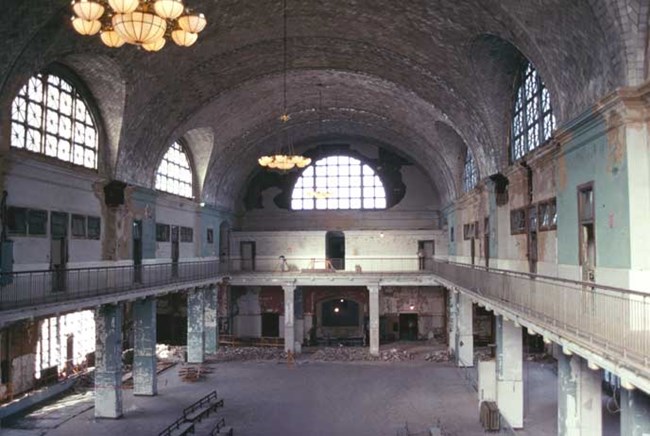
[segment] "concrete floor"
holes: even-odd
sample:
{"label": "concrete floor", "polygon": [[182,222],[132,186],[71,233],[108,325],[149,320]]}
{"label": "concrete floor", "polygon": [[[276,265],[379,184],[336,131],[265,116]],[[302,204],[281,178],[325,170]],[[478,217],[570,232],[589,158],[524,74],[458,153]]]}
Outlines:
{"label": "concrete floor", "polygon": [[[22,430],[2,429],[2,436],[32,436],[39,435],[58,436],[81,435],[105,436],[126,435],[155,435],[180,415],[183,408],[216,388],[225,401],[225,407],[218,412],[235,430],[237,436],[280,435],[284,436],[351,435],[385,436],[427,435],[423,432],[439,420],[446,435],[471,436],[484,434],[478,422],[476,393],[469,385],[462,371],[448,364],[434,364],[422,361],[385,363],[381,362],[300,362],[289,368],[285,363],[248,361],[211,364],[215,371],[204,380],[194,383],[181,382],[177,374],[178,366],[162,373],[159,380],[159,396],[151,398],[133,396],[129,389],[124,392],[124,418],[117,420],[94,420],[92,409],[86,410],[78,405],[68,410],[50,406],[56,416],[67,415],[57,425],[41,411],[16,423]],[[525,367],[528,391],[525,398],[526,429],[516,433],[528,436],[556,435],[556,379],[550,364],[527,362]],[[604,414],[604,435],[618,436],[618,415]],[[197,435],[206,434],[213,426],[212,420],[206,420],[197,430]]]}

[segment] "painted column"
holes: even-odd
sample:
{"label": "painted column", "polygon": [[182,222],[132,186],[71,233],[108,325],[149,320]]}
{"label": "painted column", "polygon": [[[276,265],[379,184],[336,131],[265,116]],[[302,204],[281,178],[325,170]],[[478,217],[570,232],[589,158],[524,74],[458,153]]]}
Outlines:
{"label": "painted column", "polygon": [[458,291],[448,290],[448,305],[449,309],[448,332],[448,349],[450,356],[454,356],[454,359],[457,360],[458,337],[457,328],[458,302],[459,295]]}
{"label": "painted column", "polygon": [[380,288],[379,285],[368,286],[369,294],[369,320],[370,354],[374,356],[379,356],[379,292]]}
{"label": "painted column", "polygon": [[304,331],[303,294],[301,288],[297,287],[294,293],[294,351],[297,355],[301,353],[302,344],[304,337]]}
{"label": "painted column", "polygon": [[645,436],[650,434],[650,396],[644,392],[636,389],[634,390],[621,389],[621,418],[620,423],[621,429],[620,434],[627,436]]}
{"label": "painted column", "polygon": [[457,320],[458,343],[457,344],[457,363],[459,367],[473,367],[474,356],[473,343],[473,301],[467,296],[459,293],[458,297]]}
{"label": "painted column", "polygon": [[295,352],[295,336],[294,323],[295,315],[294,311],[295,295],[295,285],[283,285],[284,295],[284,332],[285,352]]}
{"label": "painted column", "polygon": [[216,353],[218,348],[218,336],[217,311],[218,303],[217,305],[218,288],[215,286],[209,286],[204,291],[205,302],[204,313],[205,343],[205,353],[210,354]]}
{"label": "painted column", "polygon": [[187,339],[187,363],[202,363],[204,359],[204,289],[196,288],[188,292],[187,301],[187,318],[188,322]]}
{"label": "painted column", "polygon": [[141,395],[152,396],[157,394],[156,338],[157,331],[156,318],[156,298],[151,297],[137,301],[133,305],[134,329],[134,358],[133,367],[134,395]]}
{"label": "painted column", "polygon": [[524,408],[523,395],[523,344],[521,327],[499,315],[496,319],[497,332],[497,403],[502,416],[506,419],[512,428],[523,428],[523,412]]}
{"label": "painted column", "polygon": [[95,314],[96,336],[96,347],[95,358],[96,362],[95,379],[95,418],[120,418],[123,412],[122,393],[122,335],[123,309],[121,305],[104,305],[97,308]]}
{"label": "painted column", "polygon": [[558,436],[602,436],[601,371],[589,370],[586,360],[576,355],[568,356],[560,352],[558,359]]}

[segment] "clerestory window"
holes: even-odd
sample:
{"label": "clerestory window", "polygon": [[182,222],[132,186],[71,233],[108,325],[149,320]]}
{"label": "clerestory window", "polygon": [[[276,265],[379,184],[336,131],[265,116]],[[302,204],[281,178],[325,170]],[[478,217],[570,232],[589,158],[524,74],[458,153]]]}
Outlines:
{"label": "clerestory window", "polygon": [[193,175],[188,156],[182,144],[176,140],[169,148],[165,154],[157,170],[156,177],[156,189],[169,193],[189,198],[193,198]]}
{"label": "clerestory window", "polygon": [[12,102],[11,127],[11,146],[48,156],[88,168],[97,169],[98,161],[98,137],[96,125],[86,103],[74,86],[66,80],[53,74],[42,73],[31,77]]}
{"label": "clerestory window", "polygon": [[475,188],[478,183],[478,170],[472,153],[468,148],[466,155],[464,170],[463,179],[463,184],[464,192],[468,192]]}
{"label": "clerestory window", "polygon": [[386,196],[384,187],[379,177],[371,167],[357,159],[347,156],[331,156],[319,160],[305,169],[293,188],[291,208],[295,210],[386,209]]}
{"label": "clerestory window", "polygon": [[513,161],[518,160],[547,141],[551,136],[556,127],[556,120],[552,110],[549,92],[541,78],[530,62],[526,62],[522,69],[516,94],[512,124],[511,155]]}

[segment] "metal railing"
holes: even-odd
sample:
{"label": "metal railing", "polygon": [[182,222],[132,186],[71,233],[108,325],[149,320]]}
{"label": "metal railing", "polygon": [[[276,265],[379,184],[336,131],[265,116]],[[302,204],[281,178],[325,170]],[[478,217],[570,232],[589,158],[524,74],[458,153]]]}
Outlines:
{"label": "metal railing", "polygon": [[191,262],[81,268],[17,272],[0,274],[0,311],[30,307],[38,305],[73,301],[84,298],[112,295],[140,289],[213,278],[218,276],[220,264],[217,260]]}
{"label": "metal railing", "polygon": [[417,257],[395,258],[369,258],[349,257],[345,259],[301,258],[281,258],[274,256],[251,259],[231,257],[219,260],[214,259],[203,261],[116,266],[110,266],[0,273],[0,311],[33,307],[39,305],[74,301],[79,299],[119,294],[159,286],[170,285],[199,280],[217,279],[219,274],[262,273],[294,274],[298,273],[377,272],[385,273],[396,272],[417,272],[423,264]]}
{"label": "metal railing", "polygon": [[513,310],[532,322],[538,321],[555,329],[566,332],[599,350],[605,350],[624,359],[631,359],[637,364],[647,369],[650,356],[650,294],[608,286],[553,277],[446,262],[436,261],[432,265],[432,273],[454,284]]}

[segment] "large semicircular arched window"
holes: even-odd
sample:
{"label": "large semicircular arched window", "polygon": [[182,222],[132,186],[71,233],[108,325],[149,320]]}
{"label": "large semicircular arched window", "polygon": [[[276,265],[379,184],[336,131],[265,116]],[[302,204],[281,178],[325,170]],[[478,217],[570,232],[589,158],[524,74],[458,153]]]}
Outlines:
{"label": "large semicircular arched window", "polygon": [[556,120],[552,110],[550,94],[541,77],[530,62],[526,62],[523,66],[518,81],[518,86],[515,98],[514,113],[512,123],[511,157],[513,161],[521,158],[547,141],[551,136],[556,127]]}
{"label": "large semicircular arched window", "polygon": [[386,209],[386,195],[384,187],[380,179],[370,166],[357,159],[347,156],[330,156],[319,160],[305,169],[295,185],[292,194],[291,209],[296,210],[335,210],[358,209]]}
{"label": "large semicircular arched window", "polygon": [[53,74],[41,73],[30,78],[20,91],[13,101],[11,115],[11,146],[18,149],[23,149],[89,168],[98,169],[98,139],[97,128],[86,103],[74,86],[66,80]]}
{"label": "large semicircular arched window", "polygon": [[182,144],[178,140],[169,147],[162,160],[157,170],[156,177],[156,189],[165,192],[189,198],[193,198],[193,175],[188,156]]}

